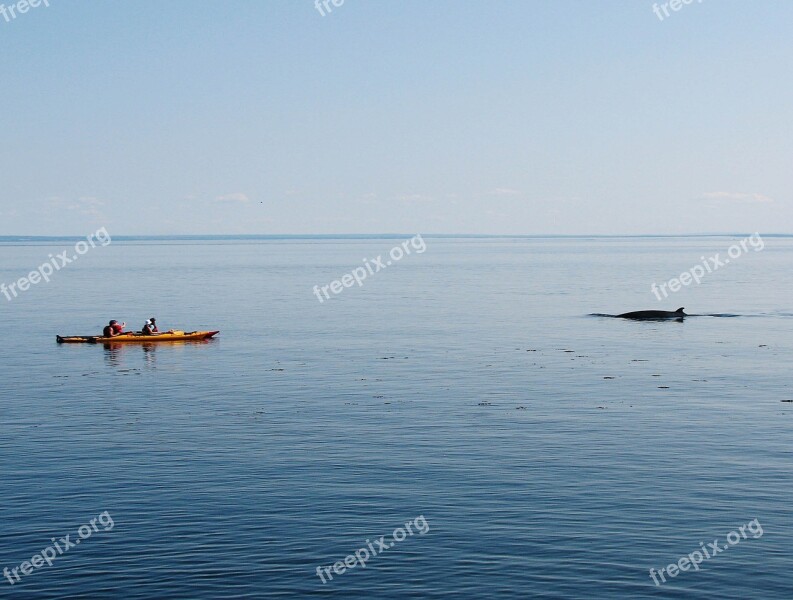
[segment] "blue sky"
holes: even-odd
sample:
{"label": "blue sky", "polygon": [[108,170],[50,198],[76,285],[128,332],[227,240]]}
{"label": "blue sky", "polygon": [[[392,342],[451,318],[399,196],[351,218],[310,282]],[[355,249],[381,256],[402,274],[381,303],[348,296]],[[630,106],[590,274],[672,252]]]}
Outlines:
{"label": "blue sky", "polygon": [[647,1],[346,0],[323,17],[310,0],[185,0],[118,2],[53,0],[7,21],[0,16],[0,235],[84,235],[103,225],[113,234],[356,233],[631,234],[751,231],[790,232],[793,221],[793,77],[793,3],[770,1],[697,0],[660,21]]}

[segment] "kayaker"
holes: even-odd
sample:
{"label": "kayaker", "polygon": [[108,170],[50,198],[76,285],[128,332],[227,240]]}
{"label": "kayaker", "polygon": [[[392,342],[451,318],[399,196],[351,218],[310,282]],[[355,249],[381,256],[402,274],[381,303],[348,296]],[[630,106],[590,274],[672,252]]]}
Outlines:
{"label": "kayaker", "polygon": [[111,320],[108,325],[103,330],[103,337],[115,337],[119,335],[123,334],[123,330],[126,325],[126,323],[119,324],[116,320]]}
{"label": "kayaker", "polygon": [[159,333],[158,328],[156,324],[156,319],[153,317],[147,320],[142,330],[143,335],[153,335]]}
{"label": "kayaker", "polygon": [[[161,334],[156,323],[156,318],[153,317],[147,320],[142,330],[142,334],[148,336],[152,336],[161,335]],[[164,333],[170,334],[174,334],[174,330],[171,329]]]}

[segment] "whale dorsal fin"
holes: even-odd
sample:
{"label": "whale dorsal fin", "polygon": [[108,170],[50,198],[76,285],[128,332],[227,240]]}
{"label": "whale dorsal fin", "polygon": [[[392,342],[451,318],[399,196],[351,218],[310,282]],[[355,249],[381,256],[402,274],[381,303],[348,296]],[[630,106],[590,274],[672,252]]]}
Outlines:
{"label": "whale dorsal fin", "polygon": [[684,308],[682,307],[680,308],[675,312],[678,313],[682,313],[680,314],[684,313]]}

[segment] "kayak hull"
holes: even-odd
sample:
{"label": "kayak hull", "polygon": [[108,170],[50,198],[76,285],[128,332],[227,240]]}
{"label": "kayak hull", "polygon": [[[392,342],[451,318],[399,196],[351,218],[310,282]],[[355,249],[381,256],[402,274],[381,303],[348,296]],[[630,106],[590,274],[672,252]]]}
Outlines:
{"label": "kayak hull", "polygon": [[115,337],[89,336],[56,336],[57,343],[61,344],[90,343],[94,344],[101,343],[161,343],[187,341],[197,341],[210,339],[219,333],[219,331],[196,331],[194,332],[186,332],[164,333],[158,335],[124,334]]}

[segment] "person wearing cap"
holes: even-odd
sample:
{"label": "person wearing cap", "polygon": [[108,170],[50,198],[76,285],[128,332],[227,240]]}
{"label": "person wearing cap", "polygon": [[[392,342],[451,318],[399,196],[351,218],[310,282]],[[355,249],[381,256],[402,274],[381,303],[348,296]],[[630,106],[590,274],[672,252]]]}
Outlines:
{"label": "person wearing cap", "polygon": [[156,318],[153,317],[147,320],[142,330],[143,335],[154,335],[159,333],[159,330],[156,324]]}
{"label": "person wearing cap", "polygon": [[123,330],[126,325],[126,323],[119,324],[116,320],[110,320],[108,325],[103,330],[103,337],[115,337],[123,334]]}

